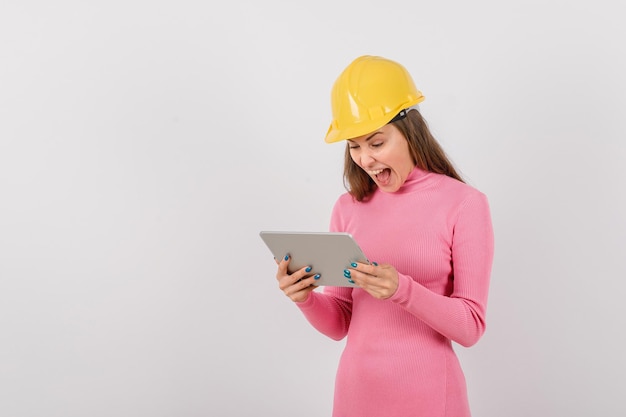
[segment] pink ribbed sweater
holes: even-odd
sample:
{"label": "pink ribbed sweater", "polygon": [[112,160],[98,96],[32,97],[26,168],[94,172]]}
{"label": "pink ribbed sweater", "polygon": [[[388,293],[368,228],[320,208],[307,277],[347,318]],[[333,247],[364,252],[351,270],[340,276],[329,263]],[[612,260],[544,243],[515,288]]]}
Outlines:
{"label": "pink ribbed sweater", "polygon": [[359,288],[328,287],[311,293],[307,300],[297,304],[311,324],[322,333],[338,341],[347,335],[346,345],[341,357],[336,377],[333,417],[465,417],[470,415],[464,375],[450,341],[469,347],[477,342],[485,330],[485,315],[493,253],[493,234],[489,206],[485,195],[472,187],[446,176],[427,172],[415,168],[398,192],[388,193],[377,190],[368,202],[356,202],[348,193],[341,195],[333,208],[330,231],[350,232],[362,248],[369,260],[393,265],[399,273],[399,285],[395,295],[385,300],[376,299]]}

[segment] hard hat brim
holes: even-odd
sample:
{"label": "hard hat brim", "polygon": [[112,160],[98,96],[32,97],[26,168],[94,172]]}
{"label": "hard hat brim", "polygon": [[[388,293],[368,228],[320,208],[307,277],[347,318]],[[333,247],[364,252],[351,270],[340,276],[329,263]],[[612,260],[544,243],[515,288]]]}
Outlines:
{"label": "hard hat brim", "polygon": [[334,143],[349,139],[351,139],[359,137],[375,131],[386,125],[388,123],[396,116],[398,112],[416,105],[422,102],[425,98],[422,94],[419,97],[405,104],[395,112],[390,112],[386,118],[373,121],[364,122],[342,129],[336,128],[332,122],[325,137],[325,143]]}

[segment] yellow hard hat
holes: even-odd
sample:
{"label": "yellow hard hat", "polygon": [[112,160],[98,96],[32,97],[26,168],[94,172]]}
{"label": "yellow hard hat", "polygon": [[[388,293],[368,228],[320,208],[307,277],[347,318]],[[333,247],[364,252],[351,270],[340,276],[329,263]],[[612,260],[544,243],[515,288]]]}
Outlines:
{"label": "yellow hard hat", "polygon": [[338,77],[333,86],[331,93],[331,101],[332,121],[325,138],[326,143],[332,143],[361,136],[374,131],[388,123],[402,111],[423,101],[425,96],[416,88],[410,75],[404,67],[396,62],[377,56],[364,55],[351,62]]}

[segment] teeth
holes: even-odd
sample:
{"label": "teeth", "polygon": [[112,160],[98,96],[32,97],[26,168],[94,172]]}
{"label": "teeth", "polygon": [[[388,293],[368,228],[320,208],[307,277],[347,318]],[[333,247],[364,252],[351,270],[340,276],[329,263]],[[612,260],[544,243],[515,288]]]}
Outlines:
{"label": "teeth", "polygon": [[369,175],[374,176],[379,174],[384,170],[382,169],[377,169],[379,170],[371,171],[367,171]]}

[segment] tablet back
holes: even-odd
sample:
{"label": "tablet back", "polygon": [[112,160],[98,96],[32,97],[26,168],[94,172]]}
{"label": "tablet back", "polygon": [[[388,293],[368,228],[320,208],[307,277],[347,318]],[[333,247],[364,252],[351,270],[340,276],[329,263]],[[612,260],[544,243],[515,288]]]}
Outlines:
{"label": "tablet back", "polygon": [[353,262],[369,263],[363,252],[350,234],[341,232],[296,232],[274,231],[261,231],[260,236],[277,260],[282,260],[287,253],[292,257],[289,266],[290,273],[308,265],[312,267],[311,275],[319,273],[321,277],[315,284],[321,286],[331,286],[354,287],[344,276],[344,270]]}

